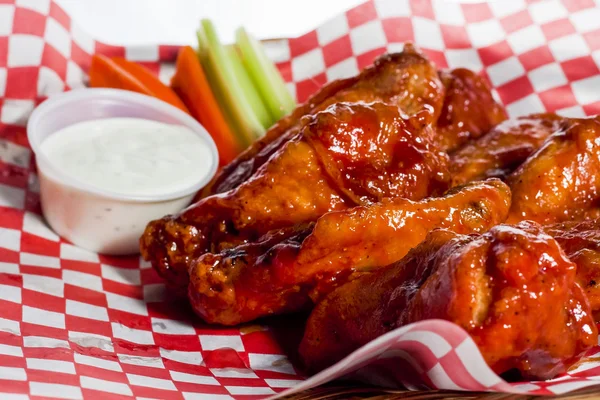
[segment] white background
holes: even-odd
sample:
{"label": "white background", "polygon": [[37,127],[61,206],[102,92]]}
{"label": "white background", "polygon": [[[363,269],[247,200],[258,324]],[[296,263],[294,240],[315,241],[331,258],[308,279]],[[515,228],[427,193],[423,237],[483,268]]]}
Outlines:
{"label": "white background", "polygon": [[311,30],[332,17],[366,0],[55,0],[87,32],[97,39],[112,44],[128,45],[153,44],[196,44],[195,33],[201,18],[211,18],[217,27],[221,40],[231,43],[236,27],[243,26],[257,38],[277,38],[296,37]]}
{"label": "white background", "polygon": [[[222,41],[231,43],[235,28],[242,26],[258,38],[279,38],[296,37],[313,29],[330,18],[365,1],[366,0],[56,0],[77,23],[95,38],[106,43],[123,45],[160,44],[196,44],[195,33],[201,18],[211,18],[216,25]],[[437,0],[459,2],[477,2],[482,0]]]}

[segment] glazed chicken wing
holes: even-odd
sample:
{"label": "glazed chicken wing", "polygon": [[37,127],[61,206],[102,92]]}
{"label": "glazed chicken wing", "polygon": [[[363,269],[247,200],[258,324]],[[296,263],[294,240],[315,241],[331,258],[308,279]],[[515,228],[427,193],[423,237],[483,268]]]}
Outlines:
{"label": "glazed chicken wing", "polygon": [[545,232],[554,237],[571,261],[577,265],[577,280],[586,293],[592,309],[595,313],[596,320],[599,320],[600,314],[600,219],[582,221],[570,221],[548,225],[544,227]]}
{"label": "glazed chicken wing", "polygon": [[379,203],[326,214],[317,221],[315,227],[309,226],[301,230],[288,229],[276,234],[270,234],[258,241],[216,254],[206,254],[193,263],[190,272],[189,298],[195,311],[207,322],[233,325],[263,316],[300,310],[307,307],[338,285],[361,274],[386,265],[401,258],[413,247],[423,240],[430,230],[437,227],[445,227],[461,233],[483,232],[505,219],[509,208],[510,193],[506,185],[497,179],[456,188],[444,196],[416,202],[406,199],[386,199]]}
{"label": "glazed chicken wing", "polygon": [[466,236],[443,230],[433,231],[424,242],[406,256],[403,260],[377,272],[363,276],[338,288],[325,298],[311,313],[300,348],[301,357],[310,369],[319,370],[338,361],[359,347],[387,332],[410,323],[431,318],[453,321],[467,331],[478,346],[485,360],[497,374],[516,369],[526,378],[546,379],[564,371],[582,352],[597,343],[597,332],[585,294],[575,280],[576,267],[564,254],[557,243],[534,222],[526,222],[516,226],[498,225],[486,233]]}
{"label": "glazed chicken wing", "polygon": [[372,67],[367,68],[356,77],[331,82],[323,87],[305,103],[299,106],[292,113],[281,120],[268,131],[264,137],[258,140],[219,173],[211,183],[201,193],[202,197],[231,190],[252,176],[260,166],[266,162],[272,154],[301,130],[305,121],[303,117],[323,110],[337,102],[369,102],[378,100],[397,105],[408,116],[418,114],[424,109],[429,110],[428,114],[422,114],[424,123],[437,124],[436,142],[443,151],[451,151],[459,147],[471,138],[476,138],[488,131],[495,125],[506,119],[506,112],[492,97],[491,90],[485,79],[469,70],[461,68],[450,71],[436,72],[434,66],[411,44],[406,44],[402,53],[384,55],[377,59]]}
{"label": "glazed chicken wing", "polygon": [[285,144],[248,180],[229,192],[204,198],[177,216],[169,216],[150,223],[141,239],[141,254],[153,263],[161,275],[176,286],[185,286],[188,281],[188,267],[192,260],[207,252],[218,252],[256,239],[271,230],[313,221],[326,212],[379,201],[387,197],[401,197],[418,200],[432,194],[441,193],[448,187],[447,156],[430,145],[431,129],[422,125],[419,114],[410,120],[403,118],[396,106],[378,102],[369,104],[359,103],[337,103],[306,119],[302,130]]}
{"label": "glazed chicken wing", "polygon": [[223,193],[235,188],[247,180],[277,151],[288,141],[300,132],[308,120],[303,117],[315,114],[338,102],[368,102],[380,101],[398,106],[406,116],[420,114],[424,124],[433,123],[439,115],[444,97],[444,87],[434,66],[412,44],[406,44],[402,53],[383,55],[376,59],[373,66],[366,68],[357,77],[331,82],[322,88],[305,103],[299,106],[288,116],[283,118],[266,133],[264,137],[254,143],[216,176],[212,183],[201,192],[203,197],[218,193]]}
{"label": "glazed chicken wing", "polygon": [[563,119],[555,114],[538,114],[506,121],[492,128],[489,132],[465,145],[450,155],[450,168],[453,185],[460,185],[469,182],[494,177],[504,179],[524,162],[530,155],[536,151],[551,134],[561,129]]}
{"label": "glazed chicken wing", "polygon": [[600,195],[600,117],[582,119],[565,119],[562,129],[548,137],[540,149],[528,158],[507,180],[512,191],[512,204],[508,222],[516,222],[527,219],[543,223],[551,223],[580,218],[591,208],[595,206]]}
{"label": "glazed chicken wing", "polygon": [[440,75],[446,89],[444,104],[437,122],[438,144],[442,150],[450,152],[458,148],[470,139],[476,139],[507,118],[506,112],[492,97],[491,89],[485,80],[472,71],[462,68],[448,72],[442,71]]}

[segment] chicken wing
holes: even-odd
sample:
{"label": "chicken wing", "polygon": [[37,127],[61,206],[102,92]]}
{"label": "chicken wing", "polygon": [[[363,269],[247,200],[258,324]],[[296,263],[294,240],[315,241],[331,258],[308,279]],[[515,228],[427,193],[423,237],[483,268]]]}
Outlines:
{"label": "chicken wing", "polygon": [[545,232],[554,237],[568,256],[577,266],[577,280],[586,293],[593,311],[595,312],[596,320],[599,320],[600,314],[600,220],[596,219],[595,220],[579,221],[570,221],[548,225],[544,227]]}
{"label": "chicken wing", "polygon": [[507,117],[505,110],[493,99],[490,87],[484,79],[468,69],[459,68],[448,72],[439,72],[446,89],[446,93],[443,106],[437,124],[439,147],[443,150],[450,152],[458,148],[470,139],[474,139],[489,131],[492,127],[504,121]]}
{"label": "chicken wing", "polygon": [[445,319],[456,323],[469,333],[492,369],[499,374],[516,368],[525,378],[548,379],[563,371],[583,352],[597,343],[597,332],[585,294],[575,280],[576,267],[564,254],[557,243],[534,222],[526,222],[516,226],[498,225],[486,233],[466,236],[443,230],[433,231],[424,242],[399,262],[372,274],[363,276],[336,289],[315,308],[310,316],[299,351],[307,366],[313,370],[319,370],[338,361],[359,347],[387,332],[410,323],[431,318]]}
{"label": "chicken wing", "polygon": [[359,103],[337,103],[307,119],[302,130],[274,154],[250,179],[231,191],[203,199],[177,216],[168,216],[150,223],[141,239],[141,251],[144,258],[151,261],[160,274],[175,286],[183,287],[187,284],[189,262],[207,252],[215,252],[257,239],[268,231],[314,220],[326,212],[379,201],[387,197],[402,197],[418,200],[432,194],[441,193],[448,187],[447,156],[430,145],[431,129],[422,125],[420,113],[411,119],[404,119],[396,106],[378,102],[369,104]]}
{"label": "chicken wing", "polygon": [[310,99],[270,129],[266,134],[221,171],[212,182],[201,193],[202,197],[231,190],[246,180],[278,149],[302,128],[304,121],[302,117],[324,109],[335,102],[348,101],[368,101],[380,100],[398,105],[404,113],[411,115],[419,113],[424,107],[430,111],[423,123],[437,123],[437,131],[436,140],[441,150],[450,151],[459,147],[471,138],[476,138],[488,131],[495,125],[506,119],[506,111],[492,98],[491,89],[485,80],[469,70],[460,68],[450,71],[440,71],[438,76],[433,73],[433,66],[410,44],[406,44],[402,53],[386,55],[377,59],[372,67],[366,69],[357,77],[332,82],[326,85]]}
{"label": "chicken wing", "polygon": [[536,151],[551,134],[561,129],[563,119],[555,114],[538,114],[503,122],[484,135],[468,143],[450,155],[450,169],[454,186],[469,182],[494,177],[504,179],[524,162],[530,155]]}
{"label": "chicken wing", "polygon": [[516,222],[527,219],[543,223],[550,223],[579,218],[595,205],[600,194],[600,117],[582,119],[565,119],[563,128],[549,137],[538,151],[528,158],[507,180],[512,191],[512,204],[508,222]]}
{"label": "chicken wing", "polygon": [[403,52],[383,55],[376,59],[373,65],[365,69],[356,77],[332,82],[322,88],[305,103],[275,125],[260,139],[253,144],[218,174],[210,185],[202,191],[202,197],[218,193],[223,193],[235,188],[247,180],[277,151],[288,141],[300,132],[308,120],[302,117],[315,114],[338,102],[368,102],[381,101],[398,106],[406,116],[420,114],[425,124],[435,122],[440,112],[444,97],[444,87],[433,64],[411,44],[405,44]]}
{"label": "chicken wing", "polygon": [[399,259],[425,238],[430,230],[437,227],[445,227],[461,233],[482,232],[503,221],[509,209],[510,193],[506,185],[497,179],[456,188],[443,197],[416,202],[405,199],[388,199],[376,204],[326,214],[317,221],[315,226],[299,231],[288,230],[275,239],[272,234],[255,243],[245,245],[217,254],[206,254],[193,263],[190,272],[189,299],[195,311],[207,322],[232,325],[269,315],[300,310],[308,306],[341,283]]}

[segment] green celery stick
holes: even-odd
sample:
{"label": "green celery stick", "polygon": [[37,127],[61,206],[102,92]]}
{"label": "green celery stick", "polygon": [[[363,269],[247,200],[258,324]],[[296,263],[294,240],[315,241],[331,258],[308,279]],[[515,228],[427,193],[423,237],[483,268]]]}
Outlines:
{"label": "green celery stick", "polygon": [[236,32],[236,43],[241,53],[243,61],[247,71],[259,92],[264,102],[276,121],[283,116],[288,114],[294,109],[296,105],[294,100],[287,88],[279,72],[272,61],[268,58],[261,43],[246,32],[244,28],[239,28]]}
{"label": "green celery stick", "polygon": [[207,68],[212,87],[220,104],[229,120],[239,141],[245,147],[249,146],[254,140],[264,134],[265,129],[251,107],[250,102],[243,90],[224,47],[220,42],[215,29],[210,20],[201,20],[201,25],[198,31],[199,53],[202,64]]}
{"label": "green celery stick", "polygon": [[225,99],[218,83],[218,72],[214,69],[212,64],[209,60],[209,51],[206,36],[203,29],[198,29],[197,34],[198,44],[197,55],[212,91],[219,106],[225,117],[227,123],[230,127],[236,138],[245,148],[249,143],[242,135],[241,137],[234,122],[234,118],[230,111],[226,105],[226,99]]}
{"label": "green celery stick", "polygon": [[262,99],[244,67],[240,58],[238,51],[234,45],[224,46],[230,62],[233,67],[236,76],[242,90],[245,94],[255,114],[265,129],[269,128],[276,120],[271,115],[263,103]]}

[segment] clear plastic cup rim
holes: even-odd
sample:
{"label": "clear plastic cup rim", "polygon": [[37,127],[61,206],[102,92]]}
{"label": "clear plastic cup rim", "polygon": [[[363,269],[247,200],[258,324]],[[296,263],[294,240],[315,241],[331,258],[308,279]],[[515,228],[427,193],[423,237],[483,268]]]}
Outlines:
{"label": "clear plastic cup rim", "polygon": [[[138,202],[155,202],[166,201],[180,198],[194,194],[207,184],[215,175],[218,167],[219,157],[217,148],[212,138],[203,126],[187,113],[161,100],[146,95],[119,89],[89,88],[81,88],[54,95],[50,97],[33,110],[27,125],[27,136],[37,162],[38,168],[51,177],[68,186],[107,198],[123,201]],[[199,176],[196,182],[187,188],[158,195],[130,195],[103,189],[71,177],[59,171],[40,149],[42,141],[37,133],[41,125],[50,113],[69,112],[69,107],[82,100],[91,101],[110,101],[123,102],[147,109],[151,116],[144,119],[159,120],[151,117],[158,115],[166,116],[177,124],[187,127],[203,139],[210,151],[212,156],[211,164],[206,174]],[[115,117],[126,117],[126,115],[111,115],[107,113],[86,118],[82,118],[79,122]],[[73,124],[65,124],[65,127]]]}

